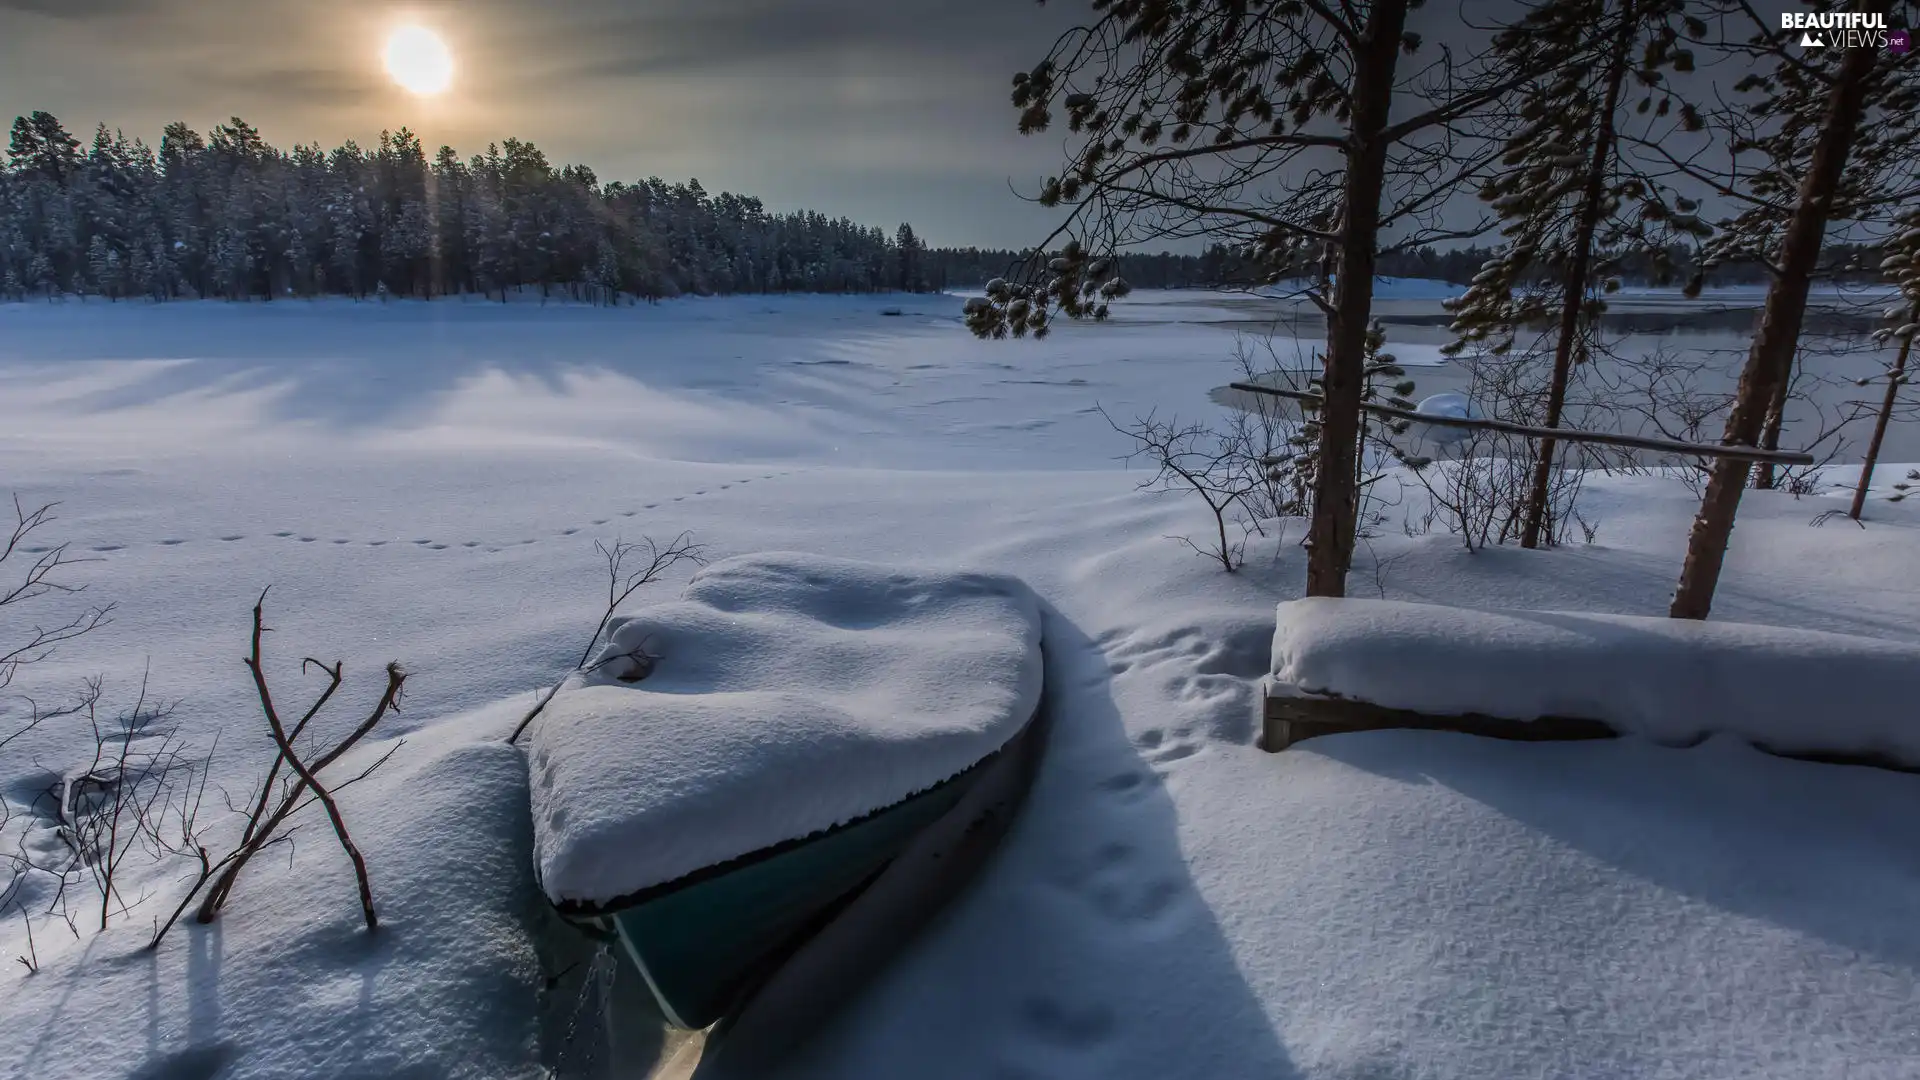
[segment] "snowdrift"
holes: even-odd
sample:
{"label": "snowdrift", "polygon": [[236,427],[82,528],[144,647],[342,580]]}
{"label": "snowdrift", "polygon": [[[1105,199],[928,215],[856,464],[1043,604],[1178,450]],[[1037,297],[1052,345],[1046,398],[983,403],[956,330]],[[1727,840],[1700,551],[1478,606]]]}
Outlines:
{"label": "snowdrift", "polygon": [[535,895],[527,870],[531,836],[525,817],[526,773],[519,751],[503,741],[521,701],[437,721],[397,743],[367,744],[342,761],[348,775],[388,751],[393,759],[363,782],[338,789],[340,804],[370,868],[381,927],[371,935],[362,927],[352,870],[316,809],[303,812],[301,840],[250,866],[226,911],[209,927],[183,918],[156,953],[142,951],[154,925],[177,900],[179,867],[170,867],[164,891],[84,943],[41,935],[42,972],[25,978],[10,972],[0,1008],[0,1077],[126,1077],[130,1080],[363,1080],[370,1077],[431,1077],[449,1080],[533,1080],[548,1075],[540,1063],[537,1023],[543,973],[526,919]]}
{"label": "snowdrift", "polygon": [[1589,719],[1664,743],[1688,744],[1715,733],[1731,733],[1781,753],[1874,755],[1920,767],[1920,646],[1848,635],[1735,623],[1544,611],[1484,611],[1391,601],[1310,598],[1279,604],[1268,694],[1333,696],[1434,715],[1476,714],[1511,720],[1562,717]]}
{"label": "snowdrift", "polygon": [[681,600],[653,606],[619,625],[595,664],[558,691],[530,741],[536,866],[547,895],[554,903],[604,904],[720,862],[858,818],[959,774],[1005,744],[1034,714],[1041,692],[1040,615],[1036,596],[1015,578],[973,573],[911,572],[888,566],[796,554],[761,554],[715,563],[692,578]]}

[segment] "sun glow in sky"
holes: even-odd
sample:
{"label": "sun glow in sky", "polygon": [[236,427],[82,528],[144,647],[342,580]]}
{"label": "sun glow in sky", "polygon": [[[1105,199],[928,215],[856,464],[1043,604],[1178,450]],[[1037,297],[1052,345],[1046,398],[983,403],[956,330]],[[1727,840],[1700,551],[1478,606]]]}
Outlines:
{"label": "sun glow in sky", "polygon": [[451,83],[454,70],[453,56],[445,43],[433,30],[419,25],[406,25],[395,30],[388,36],[383,53],[384,67],[394,82],[409,92],[419,96],[434,96],[446,90]]}

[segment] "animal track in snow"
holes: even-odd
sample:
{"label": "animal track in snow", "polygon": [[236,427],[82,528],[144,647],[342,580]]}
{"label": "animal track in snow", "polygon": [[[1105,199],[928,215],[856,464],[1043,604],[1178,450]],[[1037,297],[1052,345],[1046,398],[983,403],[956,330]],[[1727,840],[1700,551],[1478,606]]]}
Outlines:
{"label": "animal track in snow", "polygon": [[[195,542],[189,537],[166,537],[158,539],[141,541],[135,544],[103,544],[90,548],[94,552],[105,553],[125,550],[130,546],[139,547],[149,545],[176,547]],[[458,543],[461,548],[496,553],[508,546],[539,543],[536,537],[514,542],[472,540]],[[752,476],[698,489],[691,493],[671,497],[672,502],[681,502],[694,497],[715,494],[752,481]],[[326,541],[333,546],[362,545],[368,547],[381,547],[397,542],[391,539],[357,540],[350,537],[330,537]],[[318,543],[321,538],[315,535],[303,535],[294,530],[278,530],[270,534],[275,538],[295,540],[303,544]],[[591,520],[589,526],[576,526],[560,530],[557,535],[567,537],[578,535],[588,527],[606,526],[614,521],[611,515]],[[424,538],[411,540],[414,546],[438,551],[447,549],[451,545]],[[245,533],[226,533],[216,537],[220,542],[231,543],[248,539]],[[802,470],[797,469],[762,475],[758,479],[767,480],[778,479]],[[43,554],[51,548],[43,546],[23,547],[18,550],[25,554]],[[640,516],[641,510],[617,511],[617,517],[632,518]],[[658,510],[664,502],[656,501],[643,504],[642,510]]]}
{"label": "animal track in snow", "polygon": [[1116,1029],[1116,1019],[1112,1008],[1102,1003],[1073,1004],[1046,997],[1025,998],[1020,1007],[1022,1026],[1037,1039],[1068,1049],[1083,1050],[1107,1041]]}
{"label": "animal track in snow", "polygon": [[1172,914],[1186,890],[1178,880],[1139,865],[1138,850],[1130,844],[1115,841],[1100,845],[1068,879],[1068,886],[1089,903],[1096,913],[1112,921],[1148,929]]}
{"label": "animal track in snow", "polygon": [[1136,769],[1130,769],[1108,776],[1097,782],[1096,788],[1104,794],[1120,802],[1131,803],[1143,798],[1151,788],[1151,782],[1156,778],[1149,772]]}
{"label": "animal track in snow", "polygon": [[1158,770],[1160,766],[1166,766],[1194,755],[1202,749],[1202,745],[1191,737],[1190,732],[1184,728],[1175,729],[1171,736],[1160,729],[1154,728],[1142,733],[1137,740],[1143,751],[1141,757]]}

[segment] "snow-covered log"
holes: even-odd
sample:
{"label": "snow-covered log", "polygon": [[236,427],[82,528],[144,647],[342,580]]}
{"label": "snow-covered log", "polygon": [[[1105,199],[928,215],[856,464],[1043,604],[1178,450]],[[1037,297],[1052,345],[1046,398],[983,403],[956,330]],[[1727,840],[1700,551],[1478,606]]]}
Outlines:
{"label": "snow-covered log", "polygon": [[[1512,737],[1592,737],[1607,730],[1687,746],[1717,732],[1736,735],[1775,753],[1920,767],[1920,646],[1877,639],[1761,625],[1567,612],[1473,610],[1393,601],[1309,599],[1280,603],[1267,689],[1268,715],[1284,725],[1313,699],[1337,699],[1317,733],[1392,726],[1449,727]],[[1298,740],[1269,724],[1269,749]]]}

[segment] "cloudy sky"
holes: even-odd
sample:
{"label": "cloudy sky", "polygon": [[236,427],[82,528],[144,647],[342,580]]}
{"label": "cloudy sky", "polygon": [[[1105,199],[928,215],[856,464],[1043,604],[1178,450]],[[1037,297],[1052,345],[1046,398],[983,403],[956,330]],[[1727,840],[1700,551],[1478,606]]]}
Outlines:
{"label": "cloudy sky", "polygon": [[[1039,238],[1052,215],[1015,199],[1008,184],[1027,192],[1058,158],[1057,139],[1018,137],[1007,96],[1011,72],[1031,65],[1084,4],[1035,5],[1031,0],[469,0],[385,4],[370,0],[0,0],[0,117],[46,108],[83,135],[100,121],[155,142],[164,123],[180,118],[202,130],[238,113],[275,143],[373,141],[382,128],[411,126],[431,145],[449,143],[468,154],[509,135],[532,139],[555,160],[587,163],[604,179],[660,176],[759,195],[776,209],[807,207],[887,226],[906,219],[935,243],[1018,246]],[[417,99],[396,88],[381,70],[381,44],[395,25],[430,25],[446,39],[458,62],[457,83],[441,98]]]}

